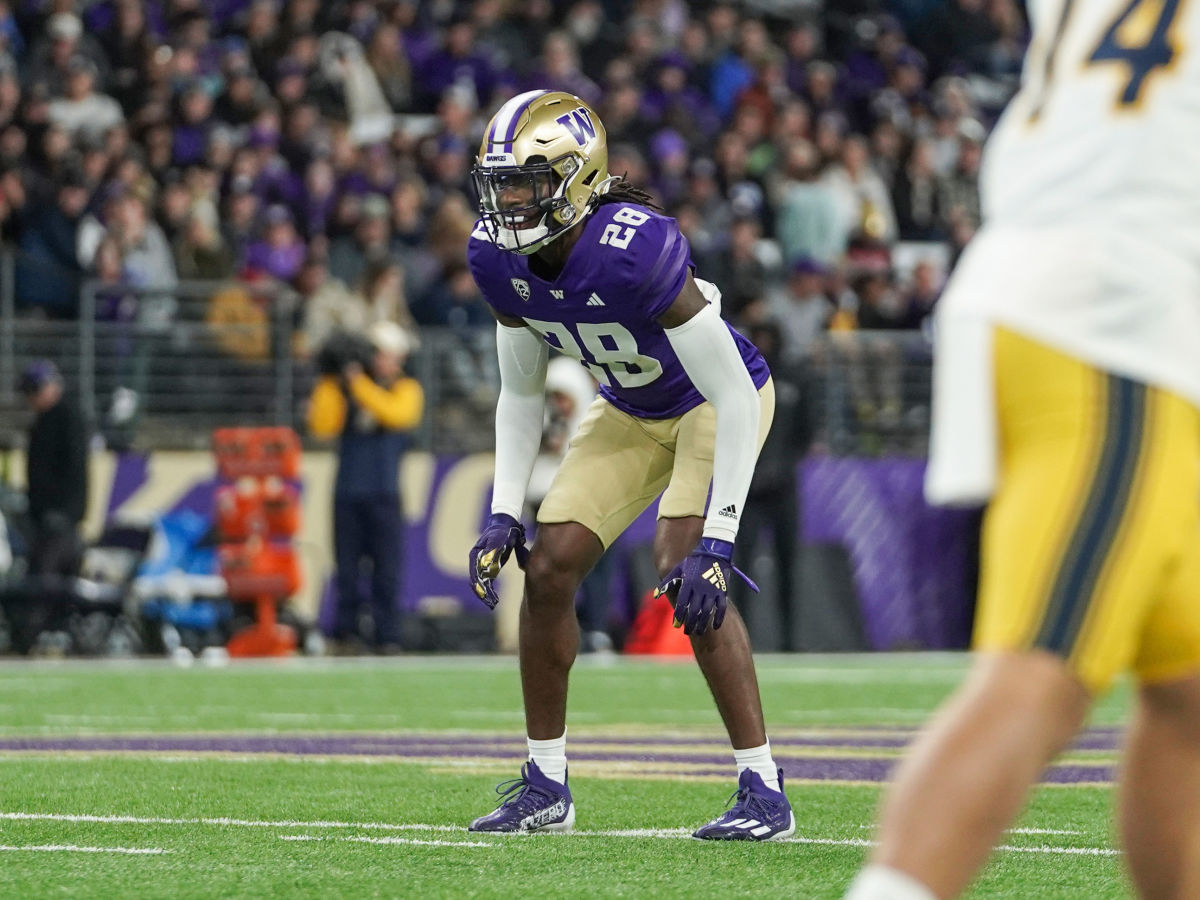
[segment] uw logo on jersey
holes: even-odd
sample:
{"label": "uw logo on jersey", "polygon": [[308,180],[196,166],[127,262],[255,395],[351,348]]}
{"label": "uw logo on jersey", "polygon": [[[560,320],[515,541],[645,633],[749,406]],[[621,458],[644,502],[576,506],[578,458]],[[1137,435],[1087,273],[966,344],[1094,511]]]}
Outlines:
{"label": "uw logo on jersey", "polygon": [[564,290],[551,289],[550,292],[554,300],[562,300],[564,297]]}
{"label": "uw logo on jersey", "polygon": [[559,117],[554,120],[568,130],[581,147],[590,139],[594,139],[596,135],[596,129],[587,109],[580,107],[569,113]]}
{"label": "uw logo on jersey", "polygon": [[530,299],[531,293],[529,285],[526,280],[514,277],[509,280],[516,292],[522,300],[528,302]]}

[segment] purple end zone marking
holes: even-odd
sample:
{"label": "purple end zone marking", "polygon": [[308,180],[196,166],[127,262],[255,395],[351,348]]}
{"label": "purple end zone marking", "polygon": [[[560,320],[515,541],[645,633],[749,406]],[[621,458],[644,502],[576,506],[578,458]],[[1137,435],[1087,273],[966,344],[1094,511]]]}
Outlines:
{"label": "purple end zone marking", "polygon": [[[117,736],[66,738],[0,738],[0,751],[45,751],[161,753],[179,752],[349,756],[388,756],[405,759],[494,757],[497,753],[512,756],[515,764],[523,756],[524,740],[513,739],[387,735],[319,735]],[[663,752],[589,752],[588,744],[609,743],[602,738],[573,741],[572,759],[580,761],[642,763],[648,773],[668,773],[686,776],[733,775],[731,761],[726,752],[686,752],[681,742],[662,739],[629,743],[663,744]],[[775,747],[775,757],[788,779],[880,782],[886,780],[897,760],[893,758],[844,757],[810,757],[794,751],[805,744],[798,741],[785,741]],[[1115,775],[1112,766],[1061,765],[1046,770],[1042,782],[1055,784],[1110,783]],[[821,738],[818,746],[862,746],[856,739]],[[904,742],[881,738],[868,746],[897,747]],[[705,767],[682,770],[673,767],[680,764]]]}

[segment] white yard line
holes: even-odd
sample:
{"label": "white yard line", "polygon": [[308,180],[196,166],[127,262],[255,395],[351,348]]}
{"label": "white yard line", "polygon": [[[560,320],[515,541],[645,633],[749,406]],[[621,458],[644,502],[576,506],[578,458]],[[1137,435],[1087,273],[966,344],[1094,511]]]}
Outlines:
{"label": "white yard line", "polygon": [[[377,838],[360,836],[349,836],[334,839],[342,841],[375,844],[395,845],[393,844],[454,847],[474,847],[498,849],[503,846],[496,842],[459,841],[428,840],[394,837]],[[284,841],[303,842],[330,840],[323,836],[299,835],[284,835],[279,838]]]}
{"label": "white yard line", "polygon": [[[178,818],[111,815],[10,812],[0,812],[0,820],[23,821],[54,821],[80,823],[156,825],[205,825],[231,827],[305,829],[346,829],[446,833],[463,833],[462,826],[409,823],[277,820],[255,820],[215,817]],[[692,831],[688,828],[657,829],[578,830],[565,833],[562,837],[598,837],[688,839]],[[1120,856],[1122,851],[1109,848],[999,845],[996,850],[1009,852],[1101,856]],[[874,846],[875,842],[864,838],[836,839],[832,838],[794,837],[780,842],[791,843],[863,847]],[[402,838],[359,838],[349,836],[343,839],[374,843],[420,843]],[[1076,832],[1032,829],[1013,829],[1014,834],[1053,834],[1070,835]],[[301,840],[303,836],[286,836],[290,840]],[[445,843],[463,845],[460,840]]]}
{"label": "white yard line", "polygon": [[[1076,830],[1048,829],[1044,829],[1024,827],[1013,828],[1009,829],[1005,832],[1010,834],[1033,835],[1067,835],[1069,836],[1080,835],[1084,833]],[[864,824],[859,826],[862,830],[874,830],[877,826],[874,824]]]}
{"label": "white yard line", "polygon": [[0,845],[0,852],[72,852],[95,853],[110,853],[132,855],[161,855],[171,851],[160,848],[140,848],[84,846],[59,844],[51,844],[49,845]]}
{"label": "white yard line", "polygon": [[0,812],[0,820],[33,821],[55,821],[81,823],[118,824],[195,825],[259,828],[305,828],[457,832],[462,830],[460,826],[415,824],[397,824],[369,822],[270,820],[252,820],[218,817],[177,818],[157,817],[140,817],[120,815],[66,814],[12,812]]}

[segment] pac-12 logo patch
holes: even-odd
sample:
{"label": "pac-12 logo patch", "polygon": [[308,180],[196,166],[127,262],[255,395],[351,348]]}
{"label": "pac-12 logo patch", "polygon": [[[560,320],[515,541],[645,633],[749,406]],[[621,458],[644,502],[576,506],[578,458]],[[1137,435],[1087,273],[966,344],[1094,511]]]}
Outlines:
{"label": "pac-12 logo patch", "polygon": [[514,277],[510,279],[512,285],[517,294],[520,296],[522,300],[528,302],[531,295],[529,284],[526,280]]}

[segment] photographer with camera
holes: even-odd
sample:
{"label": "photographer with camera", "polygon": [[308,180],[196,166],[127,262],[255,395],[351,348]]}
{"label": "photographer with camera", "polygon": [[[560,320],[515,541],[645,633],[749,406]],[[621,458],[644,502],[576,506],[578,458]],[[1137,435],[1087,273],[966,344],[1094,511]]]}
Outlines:
{"label": "photographer with camera", "polygon": [[308,419],[310,433],[317,438],[339,438],[339,461],[334,494],[334,531],[337,601],[333,639],[336,652],[352,652],[363,638],[357,622],[361,605],[360,578],[364,561],[370,562],[370,607],[375,628],[367,640],[376,652],[394,652],[397,646],[396,601],[400,585],[403,535],[398,468],[406,443],[405,433],[417,427],[423,414],[424,394],[419,382],[403,374],[403,365],[414,345],[410,334],[394,322],[380,321],[370,327],[366,336],[338,332],[328,339],[316,357],[321,376],[311,395]]}

